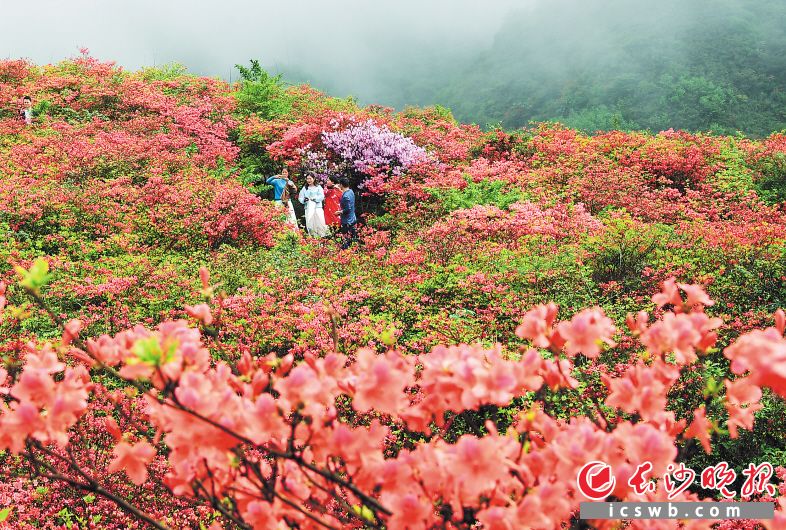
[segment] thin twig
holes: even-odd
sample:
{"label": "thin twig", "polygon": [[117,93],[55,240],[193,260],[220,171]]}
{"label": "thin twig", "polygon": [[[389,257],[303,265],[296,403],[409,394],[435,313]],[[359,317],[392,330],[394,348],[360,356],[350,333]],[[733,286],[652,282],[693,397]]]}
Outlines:
{"label": "thin twig", "polygon": [[236,524],[241,528],[245,530],[252,530],[252,526],[246,523],[237,516],[232,513],[228,512],[226,508],[222,506],[217,498],[211,496],[204,485],[199,479],[195,479],[194,481],[196,485],[196,493],[198,496],[200,487],[205,493],[205,500],[210,503],[211,506],[217,510],[224,516]]}
{"label": "thin twig", "polygon": [[[351,521],[351,517],[354,517],[352,508],[347,501],[338,494],[335,490],[331,490],[324,486],[320,484],[316,480],[309,476],[307,472],[303,471],[304,476],[306,476],[313,485],[324,492],[329,495],[339,503],[345,510],[350,517],[350,519],[342,519],[342,522],[346,522]],[[379,528],[379,524],[375,520],[374,527]]]}
{"label": "thin twig", "polygon": [[47,473],[39,475],[50,480],[65,482],[80,490],[94,493],[111,501],[135,517],[146,522],[158,530],[169,530],[168,528],[120,497],[103,488],[95,479],[90,478],[89,483],[84,483],[70,477],[63,475],[53,466],[47,462],[36,458],[35,455],[29,452],[24,452],[23,455],[37,467],[42,466],[50,471]]}
{"label": "thin twig", "polygon": [[297,510],[320,525],[328,529],[333,530],[339,530],[338,527],[335,527],[323,521],[314,515],[305,510],[297,504],[289,500],[283,496],[278,492],[274,492],[274,495],[284,503]]}

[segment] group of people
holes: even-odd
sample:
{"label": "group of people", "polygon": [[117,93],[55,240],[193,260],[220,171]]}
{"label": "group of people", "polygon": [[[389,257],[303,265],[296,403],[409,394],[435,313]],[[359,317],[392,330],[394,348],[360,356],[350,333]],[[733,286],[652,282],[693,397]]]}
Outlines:
{"label": "group of people", "polygon": [[288,169],[284,168],[280,174],[269,177],[265,183],[272,185],[274,190],[274,200],[280,207],[285,208],[288,222],[297,228],[298,223],[291,197],[297,196],[297,201],[305,207],[305,223],[307,232],[310,236],[321,238],[329,236],[336,227],[342,239],[342,248],[346,249],[357,240],[355,202],[355,194],[345,177],[329,176],[324,188],[310,175],[306,177],[305,185],[298,192],[297,187],[290,177]]}

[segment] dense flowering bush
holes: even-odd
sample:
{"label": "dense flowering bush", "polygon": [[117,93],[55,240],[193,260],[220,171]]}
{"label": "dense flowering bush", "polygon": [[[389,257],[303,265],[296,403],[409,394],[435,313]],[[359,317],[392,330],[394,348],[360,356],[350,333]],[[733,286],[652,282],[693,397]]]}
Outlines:
{"label": "dense flowering bush", "polygon": [[[509,133],[456,124],[446,109],[385,109],[327,97],[306,86],[271,91],[258,106],[245,88],[188,75],[176,67],[129,72],[86,55],[43,68],[23,61],[0,61],[0,485],[0,528],[365,528],[556,528],[577,525],[576,471],[593,458],[612,464],[617,480],[614,499],[637,499],[627,480],[642,460],[650,460],[658,488],[646,496],[662,501],[669,464],[700,469],[724,460],[740,472],[750,463],[784,464],[786,429],[783,318],[786,295],[784,212],[776,191],[782,171],[782,134],[760,141],[668,131],[660,134],[613,132],[590,136],[551,123]],[[282,164],[320,175],[344,169],[376,196],[354,248],[342,252],[332,242],[304,239],[285,225],[281,211],[242,184],[262,181]],[[776,488],[749,497],[778,504],[778,516],[764,526],[783,527],[783,468],[771,477]],[[15,109],[22,94],[32,94],[36,116],[31,127],[17,119]],[[694,486],[675,497],[679,500],[721,498],[718,492]],[[250,109],[283,108],[269,121]],[[751,528],[752,522],[723,521],[722,528]],[[693,521],[684,526],[706,528],[711,522]],[[742,494],[742,476],[730,488]]]}
{"label": "dense flowering bush", "polygon": [[328,176],[352,176],[353,185],[367,188],[373,192],[377,192],[388,176],[397,177],[413,165],[427,160],[426,151],[409,138],[391,130],[385,122],[378,124],[379,118],[358,122],[354,116],[341,113],[334,113],[319,117],[314,121],[289,127],[278,142],[271,143],[267,150],[274,156],[297,166],[304,175],[311,175],[323,183]]}
{"label": "dense flowering bush", "polygon": [[379,171],[389,171],[394,176],[398,175],[413,164],[422,160],[427,156],[425,150],[415,144],[412,140],[397,133],[392,132],[385,126],[380,127],[370,120],[366,122],[350,126],[343,130],[323,132],[322,137],[323,144],[343,161],[359,172],[367,173],[374,170]]}
{"label": "dense flowering bush", "polygon": [[581,205],[569,208],[564,205],[558,205],[553,208],[543,210],[534,204],[516,202],[505,211],[493,206],[477,206],[467,209],[455,210],[443,219],[432,224],[423,234],[424,243],[434,260],[447,262],[460,252],[465,255],[475,252],[478,245],[496,245],[513,249],[519,248],[527,236],[542,236],[546,239],[554,239],[561,240],[598,231],[602,226],[600,222],[588,214]]}
{"label": "dense flowering bush", "polygon": [[[594,359],[616,344],[617,329],[600,307],[582,310],[568,320],[557,321],[557,305],[540,305],[525,314],[515,334],[530,342],[513,357],[498,345],[489,349],[478,345],[439,346],[415,358],[391,349],[380,355],[364,347],[349,357],[332,350],[297,361],[291,356],[242,357],[235,365],[212,361],[197,330],[184,321],[165,321],[152,330],[139,326],[116,335],[80,340],[81,322],[67,321],[57,345],[28,343],[21,354],[21,370],[0,373],[0,387],[7,405],[0,418],[2,448],[27,460],[33,475],[67,483],[117,503],[122,508],[160,528],[151,516],[107,488],[106,474],[123,473],[138,487],[150,481],[148,467],[157,456],[157,444],[167,447],[163,482],[172,494],[211,505],[231,523],[256,528],[274,528],[284,520],[305,527],[383,525],[389,528],[427,528],[441,523],[463,526],[554,528],[571,519],[582,497],[575,489],[575,476],[585,463],[598,460],[611,464],[620,479],[612,495],[623,500],[637,497],[627,479],[645,461],[652,463],[652,477],[661,477],[676,460],[679,439],[697,438],[708,453],[715,428],[707,419],[704,405],[694,410],[692,421],[679,420],[667,407],[668,392],[683,371],[697,364],[715,346],[720,319],[706,316],[703,308],[715,304],[700,287],[669,280],[652,300],[657,307],[671,307],[653,322],[644,310],[628,317],[628,329],[649,353],[617,377],[605,376],[606,402],[587,417],[566,422],[550,417],[537,397],[503,433],[490,421],[483,436],[464,434],[451,444],[444,438],[454,418],[485,406],[506,406],[517,396],[578,386],[572,375],[577,358]],[[752,429],[763,386],[786,397],[784,313],[777,312],[774,327],[746,333],[724,351],[738,377],[714,390],[728,412],[728,428],[736,438],[737,429]],[[87,369],[125,380],[143,393],[147,407],[135,410],[117,405],[105,418],[106,428],[116,442],[103,459],[86,462],[74,458],[75,430],[86,415],[89,397],[98,390]],[[186,308],[205,327],[214,323],[210,304]],[[21,282],[37,300],[41,271],[29,270]],[[203,293],[212,300],[208,273],[202,270]],[[119,414],[135,434],[122,433],[114,416]],[[767,526],[778,529],[785,519],[781,511]],[[697,497],[686,492],[668,498],[687,500]],[[411,441],[399,445],[402,428]]]}

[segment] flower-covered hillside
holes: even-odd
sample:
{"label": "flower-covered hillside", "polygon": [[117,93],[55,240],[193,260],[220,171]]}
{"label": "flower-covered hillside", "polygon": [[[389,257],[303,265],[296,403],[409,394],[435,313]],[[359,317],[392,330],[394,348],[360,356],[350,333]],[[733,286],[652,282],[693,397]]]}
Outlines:
{"label": "flower-covered hillside", "polygon": [[[457,124],[443,108],[393,110],[325,97],[309,87],[285,87],[253,63],[236,85],[190,75],[175,67],[130,72],[84,55],[54,66],[0,61],[0,475],[0,528],[55,528],[557,528],[578,522],[577,472],[590,460],[606,461],[618,476],[614,499],[640,500],[626,479],[648,458],[659,480],[678,462],[696,470],[726,460],[740,475],[729,487],[749,499],[776,499],[779,509],[769,528],[784,525],[786,438],[785,259],[786,140],[778,133],[763,141],[668,131],[657,134],[616,132],[587,136],[551,123],[506,133]],[[287,224],[263,182],[286,166],[299,189],[307,177],[345,176],[358,196],[359,241],[344,251],[335,240],[313,238]],[[771,462],[773,489],[745,490],[744,467]],[[675,499],[722,498],[720,492],[696,484]],[[18,119],[23,95],[33,100],[33,123]],[[650,500],[668,497],[661,479]],[[690,527],[709,528],[710,521],[691,521]]]}

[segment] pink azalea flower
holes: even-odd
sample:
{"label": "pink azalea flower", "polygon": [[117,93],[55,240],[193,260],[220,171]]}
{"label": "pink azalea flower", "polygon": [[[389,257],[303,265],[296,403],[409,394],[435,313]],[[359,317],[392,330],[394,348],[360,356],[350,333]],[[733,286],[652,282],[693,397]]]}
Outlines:
{"label": "pink azalea flower", "polygon": [[69,345],[79,334],[83,327],[82,321],[75,319],[71,319],[66,323],[61,341],[64,346]]}
{"label": "pink azalea flower", "polygon": [[678,287],[686,293],[687,297],[686,304],[688,307],[701,306],[709,306],[714,305],[714,301],[712,301],[702,287],[697,285],[678,283]]}
{"label": "pink azalea flower", "polygon": [[682,300],[679,293],[675,278],[671,277],[666,280],[663,285],[663,290],[659,293],[653,295],[652,300],[658,307],[662,307],[666,305],[671,305],[678,306],[682,304]]}
{"label": "pink azalea flower", "polygon": [[140,441],[133,445],[126,442],[121,442],[116,445],[113,451],[114,457],[106,470],[111,473],[120,471],[124,471],[135,485],[141,485],[146,481],[148,476],[147,465],[152,461],[156,454],[156,450],[152,445],[145,441]]}
{"label": "pink azalea flower", "polygon": [[534,345],[541,348],[547,348],[550,343],[549,338],[551,334],[551,329],[555,321],[558,310],[558,306],[552,302],[546,305],[541,304],[532,309],[525,314],[520,325],[516,328],[515,332],[517,336],[531,340]]}
{"label": "pink azalea flower", "polygon": [[565,350],[568,355],[573,356],[580,353],[591,358],[597,357],[601,351],[600,345],[604,343],[613,347],[615,343],[611,338],[616,331],[612,321],[607,317],[601,308],[597,308],[586,309],[577,314],[568,322],[560,322],[557,328],[561,337],[565,340]]}
{"label": "pink azalea flower", "polygon": [[731,438],[738,438],[738,427],[750,430],[753,426],[755,418],[755,412],[762,409],[763,405],[759,402],[762,396],[761,388],[752,382],[751,378],[750,377],[740,378],[732,382],[728,380],[724,381],[727,390],[725,407],[729,415],[727,425]]}
{"label": "pink azalea flower", "polygon": [[691,438],[695,438],[699,440],[706,453],[710,454],[711,450],[710,440],[711,438],[711,434],[714,429],[710,421],[707,419],[704,406],[702,406],[694,411],[694,416],[693,421],[684,433],[685,436]]}
{"label": "pink azalea flower", "polygon": [[767,386],[782,397],[786,397],[786,341],[776,328],[772,327],[765,330],[756,330],[742,335],[731,345],[724,350],[724,355],[731,360],[731,370],[737,374],[742,374],[748,371],[751,382],[759,386]]}
{"label": "pink azalea flower", "polygon": [[384,355],[378,355],[368,348],[358,350],[357,357],[357,363],[352,367],[357,376],[355,387],[354,402],[357,409],[362,411],[373,409],[383,413],[395,414],[409,406],[409,401],[404,393],[404,389],[414,384],[413,370],[404,357],[394,352],[390,352]]}
{"label": "pink azalea flower", "polygon": [[210,307],[207,304],[203,303],[195,306],[185,305],[184,308],[185,312],[190,316],[201,322],[205,325],[209,325],[213,323],[213,318]]}
{"label": "pink azalea flower", "polygon": [[661,367],[666,368],[666,365],[657,361],[653,367],[646,366],[643,362],[639,361],[636,365],[626,372],[622,377],[613,378],[603,375],[603,380],[611,391],[605,401],[608,406],[618,408],[632,414],[639,413],[643,419],[648,420],[654,419],[665,410],[667,403],[667,394],[672,385],[679,375],[679,371],[674,367],[669,367],[668,374],[665,378]]}

